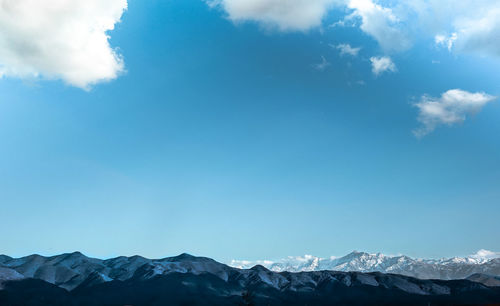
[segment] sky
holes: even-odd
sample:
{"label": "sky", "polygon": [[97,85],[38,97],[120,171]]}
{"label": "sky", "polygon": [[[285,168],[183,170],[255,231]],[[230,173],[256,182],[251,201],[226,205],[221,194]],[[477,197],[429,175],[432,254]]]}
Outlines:
{"label": "sky", "polygon": [[500,251],[500,100],[500,4],[495,0],[465,1],[437,0],[388,1],[360,0],[187,0],[179,1],[95,0],[0,0],[0,253],[19,257],[34,253],[46,255],[77,251],[100,258],[138,254],[155,259],[185,252],[227,262],[232,259],[271,259],[308,254],[325,257],[341,256],[353,250],[436,258],[473,254],[480,249]]}

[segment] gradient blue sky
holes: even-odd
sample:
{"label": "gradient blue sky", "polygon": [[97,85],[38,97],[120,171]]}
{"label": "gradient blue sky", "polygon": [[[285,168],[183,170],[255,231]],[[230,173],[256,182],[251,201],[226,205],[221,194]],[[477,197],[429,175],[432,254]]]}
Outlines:
{"label": "gradient blue sky", "polygon": [[[414,34],[411,48],[387,52],[376,39],[355,25],[327,27],[345,16],[347,10],[330,10],[319,25],[306,30],[289,30],[253,22],[233,22],[221,6],[211,8],[201,0],[177,1],[130,1],[115,30],[109,32],[111,46],[124,57],[125,72],[109,82],[102,82],[83,90],[57,78],[4,76],[0,81],[0,253],[18,256],[34,253],[51,254],[78,250],[97,257],[140,254],[149,257],[163,257],[184,252],[212,257],[219,260],[277,258],[292,255],[313,254],[317,256],[342,255],[353,250],[432,257],[474,254],[479,249],[500,250],[500,101],[493,101],[461,123],[440,126],[421,138],[411,133],[420,126],[416,104],[426,95],[438,98],[446,91],[454,89],[500,96],[500,55],[453,51],[436,44],[434,35]],[[398,69],[375,76],[369,59],[375,56],[389,56]],[[357,56],[339,55],[338,43],[362,48]],[[323,57],[330,65],[318,69]]]}

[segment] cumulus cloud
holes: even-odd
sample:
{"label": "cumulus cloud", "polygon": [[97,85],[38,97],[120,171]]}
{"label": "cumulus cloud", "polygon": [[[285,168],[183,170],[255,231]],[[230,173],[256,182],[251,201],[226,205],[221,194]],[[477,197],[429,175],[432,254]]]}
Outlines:
{"label": "cumulus cloud", "polygon": [[493,252],[488,250],[482,249],[477,252],[477,253],[470,256],[468,256],[475,259],[484,260],[489,260],[497,258],[500,258],[500,252]]}
{"label": "cumulus cloud", "polygon": [[348,18],[357,17],[361,19],[360,29],[371,36],[376,39],[382,48],[387,51],[400,51],[408,49],[411,45],[411,41],[405,32],[400,20],[396,15],[391,8],[381,6],[380,4],[375,3],[371,0],[350,0],[348,3],[348,7],[354,11]]}
{"label": "cumulus cloud", "polygon": [[330,7],[336,3],[340,3],[341,0],[207,0],[206,2],[212,7],[221,7],[227,12],[229,19],[235,22],[250,21],[255,21],[270,27],[276,27],[281,30],[286,31],[295,30],[304,31],[321,25],[323,19]]}
{"label": "cumulus cloud", "polygon": [[361,47],[356,47],[354,48],[352,47],[348,44],[340,44],[336,46],[332,46],[339,50],[341,56],[347,55],[356,56],[357,56],[359,52],[361,49]]}
{"label": "cumulus cloud", "polygon": [[320,26],[328,11],[333,8],[349,8],[353,12],[344,20],[338,21],[335,25],[345,25],[345,21],[357,18],[361,20],[360,28],[365,32],[375,38],[386,51],[405,50],[411,45],[410,41],[400,28],[400,21],[393,12],[391,8],[385,7],[370,0],[204,0],[212,7],[219,7],[225,10],[231,20],[235,22],[254,21],[269,27],[276,27],[282,31],[307,30]]}
{"label": "cumulus cloud", "polygon": [[396,66],[390,57],[386,56],[381,56],[383,57],[371,57],[370,59],[372,66],[372,72],[377,76],[385,72],[397,72],[397,68]]}
{"label": "cumulus cloud", "polygon": [[324,18],[331,9],[338,8],[340,12],[347,8],[350,12],[333,26],[343,26],[347,24],[358,26],[361,30],[375,39],[386,53],[402,51],[409,49],[417,37],[429,36],[434,37],[437,44],[459,52],[472,52],[491,55],[500,56],[500,2],[496,0],[421,0],[399,1],[363,0],[203,0],[213,7],[220,7],[227,13],[228,18],[236,22],[253,21],[268,27],[273,27],[285,31],[304,31],[321,25]]}
{"label": "cumulus cloud", "polygon": [[[361,22],[360,28],[365,32],[375,38],[386,51],[405,50],[411,45],[410,41],[399,26],[400,21],[390,8],[384,7],[369,0],[205,0],[212,7],[219,7],[225,10],[231,20],[235,22],[254,21],[269,27],[275,27],[284,31],[291,31],[295,30],[304,31],[321,25],[323,19],[331,8],[347,7],[353,11],[346,19],[360,18]],[[341,21],[337,24],[345,25],[345,21]]]}
{"label": "cumulus cloud", "polygon": [[434,131],[438,126],[443,125],[452,126],[465,121],[467,115],[474,114],[478,112],[487,104],[497,98],[493,96],[482,92],[473,93],[458,89],[453,89],[445,92],[438,98],[425,95],[415,105],[419,110],[418,120],[422,126],[413,131],[416,137],[422,137]]}
{"label": "cumulus cloud", "polygon": [[42,77],[52,79],[61,79],[68,84],[85,89],[96,83],[115,79],[124,69],[123,59],[110,45],[108,31],[113,30],[116,23],[120,21],[122,15],[127,6],[127,0],[10,0],[0,0],[0,75],[11,77],[25,78]]}

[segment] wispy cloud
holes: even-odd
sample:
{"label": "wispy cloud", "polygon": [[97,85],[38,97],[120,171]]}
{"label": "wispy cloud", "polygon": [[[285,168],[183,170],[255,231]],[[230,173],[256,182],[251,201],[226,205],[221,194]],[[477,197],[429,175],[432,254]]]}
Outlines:
{"label": "wispy cloud", "polygon": [[397,68],[396,66],[390,57],[386,56],[381,56],[383,57],[371,57],[370,59],[372,66],[372,72],[376,75],[374,76],[378,76],[385,72],[397,72]]}
{"label": "wispy cloud", "polygon": [[421,123],[421,127],[417,128],[413,132],[416,137],[422,137],[434,131],[438,126],[443,125],[453,126],[466,120],[467,115],[478,113],[486,104],[496,99],[496,97],[482,92],[473,93],[458,89],[453,89],[445,92],[438,98],[425,95],[421,97],[420,101],[414,104],[419,110],[419,114],[417,120]]}
{"label": "wispy cloud", "polygon": [[348,55],[353,56],[357,56],[359,52],[361,49],[361,47],[352,47],[348,44],[340,44],[336,46],[331,46],[339,50],[341,56]]}
{"label": "wispy cloud", "polygon": [[109,31],[114,29],[114,25],[120,21],[123,12],[127,7],[127,0],[74,0],[70,1],[48,0],[43,1],[27,0],[18,0],[14,1],[0,0],[0,75],[23,78],[43,77],[51,79],[61,79],[71,85],[86,89],[93,84],[114,79],[124,70],[123,58],[109,44]]}
{"label": "wispy cloud", "polygon": [[328,62],[324,56],[321,56],[322,60],[321,63],[314,64],[313,66],[316,70],[320,71],[324,71],[325,69],[331,65],[330,62]]}

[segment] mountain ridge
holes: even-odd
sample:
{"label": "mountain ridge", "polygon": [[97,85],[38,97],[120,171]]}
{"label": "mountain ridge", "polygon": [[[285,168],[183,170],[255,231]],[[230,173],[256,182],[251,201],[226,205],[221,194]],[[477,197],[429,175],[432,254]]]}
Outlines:
{"label": "mountain ridge", "polygon": [[[245,270],[249,269],[261,273],[338,271],[336,272],[361,272],[365,273],[378,272],[388,274],[395,274],[422,279],[439,279],[443,280],[464,279],[474,274],[491,276],[496,277],[500,276],[500,258],[455,258],[436,260],[413,259],[407,256],[387,256],[380,253],[374,254],[355,251],[343,257],[324,259],[312,256],[297,258],[288,257],[288,261],[279,262],[265,261],[252,263],[245,262],[246,266],[235,266],[234,262],[228,264],[220,263],[208,257],[198,257],[185,253],[179,255],[157,259],[150,259],[137,255],[128,257],[122,256],[106,259],[87,257],[79,251],[51,256],[44,256],[36,254],[18,258],[13,258],[6,255],[0,255],[0,278],[11,279],[29,278],[40,279],[65,289],[71,291],[86,281],[92,284],[116,280],[123,281],[137,277],[145,279],[172,273],[190,273],[196,275],[207,273],[212,274],[227,282],[234,269]],[[489,281],[494,282],[490,277]]]}
{"label": "mountain ridge", "polygon": [[446,280],[457,279],[462,279],[476,273],[498,275],[500,275],[500,253],[496,253],[484,250],[481,250],[477,253],[467,257],[457,257],[437,259],[415,259],[405,255],[390,256],[379,253],[373,254],[362,252],[354,251],[342,257],[337,257],[323,258],[307,255],[300,257],[290,257],[275,261],[267,260],[254,261],[232,260],[228,265],[238,268],[248,268],[258,264],[262,265],[271,270],[277,272],[283,272],[320,271],[324,270],[341,271],[373,272],[392,273],[415,277],[423,279],[442,279]]}
{"label": "mountain ridge", "polygon": [[473,304],[500,303],[500,287],[488,286],[481,282],[496,282],[495,276],[475,274],[470,279],[454,280],[426,280],[397,274],[331,271],[289,272],[274,272],[261,265],[256,265],[249,269],[238,269],[205,257],[198,257],[187,254],[159,259],[149,259],[138,256],[109,258],[105,260],[90,258],[76,252],[47,257],[38,255],[19,258],[6,258],[0,265],[0,305],[145,305],[303,305],[308,304],[321,305],[342,304],[372,305],[385,304],[426,305],[430,303],[458,304],[463,303]]}

